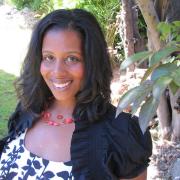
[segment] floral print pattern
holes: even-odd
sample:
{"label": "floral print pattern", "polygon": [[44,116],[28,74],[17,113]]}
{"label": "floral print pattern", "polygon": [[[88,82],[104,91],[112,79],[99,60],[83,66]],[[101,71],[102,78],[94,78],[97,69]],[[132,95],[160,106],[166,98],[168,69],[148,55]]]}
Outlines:
{"label": "floral print pattern", "polygon": [[65,162],[67,163],[50,161],[42,158],[30,152],[25,148],[24,143],[24,139],[26,132],[25,130],[25,132],[5,146],[5,147],[2,154],[0,162],[0,180],[53,180],[57,179],[62,180],[73,180],[73,177],[71,172],[72,168],[72,163],[70,162]]}

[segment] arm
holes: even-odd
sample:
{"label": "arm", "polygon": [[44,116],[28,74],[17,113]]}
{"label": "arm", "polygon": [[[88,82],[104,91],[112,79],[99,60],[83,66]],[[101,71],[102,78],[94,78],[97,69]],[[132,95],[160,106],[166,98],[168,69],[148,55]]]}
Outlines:
{"label": "arm", "polygon": [[[146,180],[147,178],[147,170],[146,170],[138,176],[134,178],[130,179],[127,180]],[[124,179],[119,179],[122,180],[126,180]]]}

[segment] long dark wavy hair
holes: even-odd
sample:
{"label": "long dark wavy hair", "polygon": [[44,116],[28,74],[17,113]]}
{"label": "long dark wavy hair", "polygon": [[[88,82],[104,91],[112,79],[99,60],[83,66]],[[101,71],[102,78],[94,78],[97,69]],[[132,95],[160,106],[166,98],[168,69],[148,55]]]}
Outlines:
{"label": "long dark wavy hair", "polygon": [[10,118],[8,126],[9,128],[9,135],[14,135],[28,127],[29,127],[37,120],[44,109],[45,105],[49,103],[49,99],[53,95],[40,74],[40,68],[42,57],[42,42],[46,32],[55,28],[64,30],[68,29],[76,31],[81,34],[83,45],[83,50],[85,69],[85,78],[82,89],[76,95],[76,105],[73,114],[75,120],[85,119],[91,122],[98,121],[107,112],[110,101],[110,82],[112,78],[112,71],[105,39],[101,29],[95,17],[90,13],[81,9],[76,9],[68,10],[60,9],[52,12],[46,16],[36,25],[31,38],[28,51],[23,64],[20,77],[16,81],[15,85],[19,101],[15,111]]}

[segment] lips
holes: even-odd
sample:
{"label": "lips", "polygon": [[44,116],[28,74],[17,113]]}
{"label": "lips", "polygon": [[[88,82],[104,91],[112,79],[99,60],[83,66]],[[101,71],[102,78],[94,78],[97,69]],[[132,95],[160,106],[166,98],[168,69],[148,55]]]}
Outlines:
{"label": "lips", "polygon": [[73,81],[68,81],[64,82],[52,82],[52,83],[56,88],[63,89],[69,86],[72,82]]}

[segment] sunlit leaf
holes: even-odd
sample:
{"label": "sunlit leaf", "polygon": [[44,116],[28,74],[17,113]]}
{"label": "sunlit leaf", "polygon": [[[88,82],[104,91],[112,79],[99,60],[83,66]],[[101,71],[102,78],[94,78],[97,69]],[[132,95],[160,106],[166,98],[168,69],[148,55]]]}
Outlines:
{"label": "sunlit leaf", "polygon": [[139,107],[140,107],[144,100],[146,100],[147,97],[150,93],[153,87],[153,83],[151,81],[148,81],[144,82],[141,86],[143,90],[141,94],[133,103],[132,108],[132,112],[130,112],[134,115],[137,111]]}
{"label": "sunlit leaf", "polygon": [[176,39],[177,43],[178,42],[180,41],[180,36],[177,36]]}
{"label": "sunlit leaf", "polygon": [[154,65],[153,66],[148,68],[145,73],[141,80],[141,83],[143,83],[149,76],[157,67],[159,65],[156,64]]}
{"label": "sunlit leaf", "polygon": [[159,103],[156,99],[151,96],[152,97],[149,97],[147,101],[142,105],[139,116],[139,121],[140,127],[143,133],[145,133],[146,130],[148,126],[150,120],[152,120],[152,119],[155,114]]}
{"label": "sunlit leaf", "polygon": [[172,77],[174,82],[180,87],[180,67],[179,67],[174,71],[172,72],[171,77]]}
{"label": "sunlit leaf", "polygon": [[170,81],[172,82],[169,84],[169,87],[170,89],[173,94],[174,95],[175,95],[177,91],[179,88],[179,87],[174,81]]}
{"label": "sunlit leaf", "polygon": [[153,53],[148,51],[142,51],[144,52],[140,52],[135,54],[131,56],[126,59],[121,63],[120,70],[122,70],[126,68],[132,64],[140,60],[141,60],[141,61],[146,59]]}
{"label": "sunlit leaf", "polygon": [[135,100],[140,94],[141,93],[140,90],[141,89],[139,85],[138,87],[133,88],[125,93],[121,98],[117,107],[116,113],[116,117],[130,104],[134,101],[135,101]]}
{"label": "sunlit leaf", "polygon": [[180,21],[173,21],[173,24],[178,27],[180,27]]}
{"label": "sunlit leaf", "polygon": [[169,76],[163,76],[158,79],[156,81],[153,86],[153,96],[155,99],[159,100],[162,94],[167,87],[169,85],[172,80],[173,79]]}
{"label": "sunlit leaf", "polygon": [[174,60],[175,62],[176,57],[175,56],[169,57],[171,56],[167,57],[164,61],[163,59],[163,64],[169,63],[173,63]]}
{"label": "sunlit leaf", "polygon": [[157,28],[161,35],[161,39],[164,40],[166,40],[167,36],[171,33],[171,27],[172,25],[165,22],[161,22],[159,23]]}
{"label": "sunlit leaf", "polygon": [[165,58],[171,54],[171,53],[176,51],[177,49],[178,48],[174,45],[170,45],[172,46],[168,46],[154,53],[150,59],[150,66],[154,66],[153,65],[158,63],[164,58]]}
{"label": "sunlit leaf", "polygon": [[165,33],[166,34],[171,32],[171,25],[165,22],[160,22],[157,27],[157,29],[163,33]]}
{"label": "sunlit leaf", "polygon": [[153,51],[146,59],[142,59],[138,61],[136,66],[139,67],[147,58],[147,61],[149,61],[149,57],[150,59],[153,54]]}
{"label": "sunlit leaf", "polygon": [[[136,104],[133,103],[136,103],[141,104],[139,103],[141,102],[137,101],[141,99],[143,94],[148,93],[152,87],[152,83],[154,82],[150,81],[145,81],[144,83],[139,86],[136,87],[126,92],[121,98],[117,107],[116,116],[124,110],[128,105],[133,104],[134,104],[134,112],[135,110]],[[144,100],[143,98],[142,101]]]}
{"label": "sunlit leaf", "polygon": [[171,74],[173,71],[177,69],[177,65],[174,63],[166,63],[168,64],[163,64],[156,68],[153,72],[151,76],[151,80],[155,81],[156,80],[160,77],[162,76],[166,76]]}
{"label": "sunlit leaf", "polygon": [[131,108],[132,108],[132,112],[131,110],[132,115],[136,115],[135,114],[140,107],[141,105],[147,97],[149,93],[150,92],[146,91],[140,96],[142,97],[137,98],[134,102]]}

